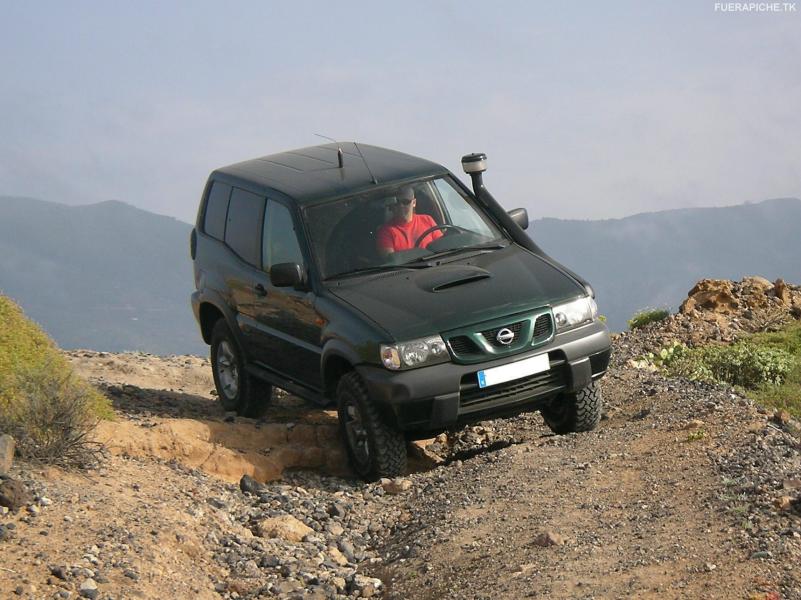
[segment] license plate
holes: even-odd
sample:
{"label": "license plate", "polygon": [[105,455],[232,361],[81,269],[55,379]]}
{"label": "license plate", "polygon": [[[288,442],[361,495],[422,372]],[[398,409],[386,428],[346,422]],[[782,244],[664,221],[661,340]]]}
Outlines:
{"label": "license plate", "polygon": [[549,370],[549,359],[547,354],[542,354],[536,356],[490,369],[482,370],[477,373],[479,387],[482,388],[503,383]]}

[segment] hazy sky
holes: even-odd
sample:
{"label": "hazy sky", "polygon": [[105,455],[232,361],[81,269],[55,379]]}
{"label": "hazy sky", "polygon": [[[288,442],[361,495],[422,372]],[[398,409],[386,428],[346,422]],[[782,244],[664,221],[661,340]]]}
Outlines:
{"label": "hazy sky", "polygon": [[801,6],[776,13],[722,12],[707,0],[643,2],[331,2],[21,2],[0,0],[4,27],[0,42],[0,195],[23,195],[72,204],[115,199],[192,222],[205,178],[213,168],[253,157],[323,142],[312,133],[390,147],[435,160],[462,175],[458,161],[465,152],[484,151],[489,155],[488,187],[505,207],[526,206],[531,217],[602,218],[676,207],[725,205],[785,196],[801,196]]}

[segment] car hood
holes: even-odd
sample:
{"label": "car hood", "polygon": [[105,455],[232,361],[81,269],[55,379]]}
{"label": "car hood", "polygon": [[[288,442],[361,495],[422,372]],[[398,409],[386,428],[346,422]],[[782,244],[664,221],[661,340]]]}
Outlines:
{"label": "car hood", "polygon": [[398,341],[422,337],[565,301],[586,293],[580,284],[545,259],[515,245],[476,255],[465,254],[466,258],[423,269],[407,269],[341,280],[330,286],[331,292],[363,313]]}

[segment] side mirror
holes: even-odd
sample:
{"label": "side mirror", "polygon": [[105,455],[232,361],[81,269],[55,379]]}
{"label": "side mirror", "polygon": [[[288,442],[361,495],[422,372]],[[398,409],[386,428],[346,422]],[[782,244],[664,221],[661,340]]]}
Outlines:
{"label": "side mirror", "polygon": [[278,287],[298,287],[305,282],[304,272],[302,266],[296,263],[279,263],[271,267],[270,272],[270,281],[273,286]]}
{"label": "side mirror", "polygon": [[511,210],[507,213],[516,224],[525,230],[529,227],[529,220],[526,208],[517,208]]}

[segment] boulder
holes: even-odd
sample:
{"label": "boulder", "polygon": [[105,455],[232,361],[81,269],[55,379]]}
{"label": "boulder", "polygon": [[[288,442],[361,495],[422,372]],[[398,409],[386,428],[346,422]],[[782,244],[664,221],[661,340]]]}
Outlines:
{"label": "boulder", "polygon": [[372,597],[380,593],[383,584],[380,579],[368,577],[360,574],[354,574],[350,586],[351,593],[355,593],[358,592],[360,597],[365,598]]}
{"label": "boulder", "polygon": [[777,279],[773,287],[774,293],[776,297],[783,305],[788,306],[792,305],[792,298],[790,290],[786,284],[783,279]]}
{"label": "boulder", "polygon": [[98,588],[97,584],[94,579],[90,578],[86,578],[80,585],[79,589],[79,593],[81,597],[86,598],[93,600],[99,596]]}
{"label": "boulder", "polygon": [[10,511],[15,512],[32,501],[32,495],[23,484],[19,481],[11,479],[0,480],[0,506],[7,507]]}
{"label": "boulder", "polygon": [[412,482],[407,479],[400,478],[390,479],[384,478],[379,481],[381,486],[386,493],[393,494],[399,494],[408,491],[412,486]]}
{"label": "boulder", "polygon": [[0,436],[0,475],[5,475],[10,472],[13,462],[15,447],[14,439],[10,435],[4,434]]}
{"label": "boulder", "polygon": [[749,293],[756,291],[763,293],[774,287],[774,284],[765,278],[760,276],[749,276],[742,279],[741,283],[744,292]]}
{"label": "boulder", "polygon": [[536,536],[533,542],[535,546],[546,547],[558,545],[564,545],[565,541],[561,535],[557,533],[549,531],[545,531]]}
{"label": "boulder", "polygon": [[314,533],[313,529],[291,515],[282,515],[282,516],[266,518],[258,522],[255,529],[256,536],[270,538],[278,538],[293,542],[301,542],[306,535]]}
{"label": "boulder", "polygon": [[331,560],[337,565],[342,567],[347,566],[348,560],[342,553],[338,548],[332,546],[327,549],[327,552]]}
{"label": "boulder", "polygon": [[698,282],[690,291],[687,298],[678,309],[683,314],[688,314],[694,311],[708,311],[725,314],[731,314],[737,311],[738,302],[733,294],[732,281],[705,279]]}
{"label": "boulder", "polygon": [[793,497],[784,495],[778,498],[774,501],[774,506],[781,511],[788,511],[792,508],[793,502]]}
{"label": "boulder", "polygon": [[248,475],[246,474],[241,477],[239,485],[240,485],[240,489],[243,493],[247,493],[253,495],[258,495],[264,486]]}

